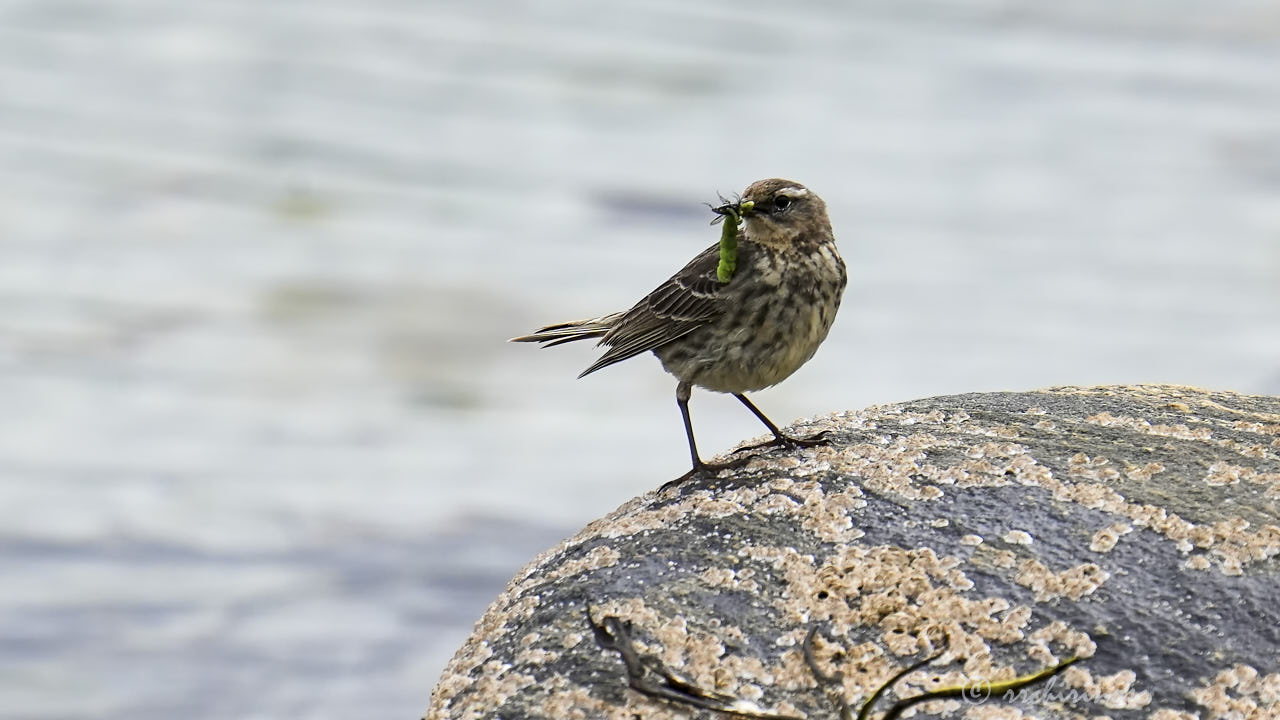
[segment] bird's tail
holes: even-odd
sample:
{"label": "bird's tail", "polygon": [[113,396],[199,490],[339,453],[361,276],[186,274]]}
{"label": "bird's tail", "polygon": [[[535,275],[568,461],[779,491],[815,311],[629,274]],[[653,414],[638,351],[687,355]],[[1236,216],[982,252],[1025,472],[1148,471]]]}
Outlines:
{"label": "bird's tail", "polygon": [[579,340],[602,337],[612,328],[621,317],[623,313],[615,313],[608,315],[591,319],[561,323],[543,327],[528,335],[512,338],[510,342],[535,342],[542,343],[544,348]]}

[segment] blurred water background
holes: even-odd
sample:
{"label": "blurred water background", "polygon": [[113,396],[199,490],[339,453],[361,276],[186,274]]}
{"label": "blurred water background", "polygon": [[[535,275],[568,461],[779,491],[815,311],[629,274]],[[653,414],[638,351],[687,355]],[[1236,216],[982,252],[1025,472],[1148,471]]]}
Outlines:
{"label": "blurred water background", "polygon": [[[649,356],[576,381],[595,353],[587,346],[544,351],[503,341],[538,325],[625,308],[717,237],[704,203],[768,175],[799,179],[826,197],[852,280],[834,331],[817,358],[784,385],[756,397],[777,421],[928,395],[1073,383],[1170,382],[1275,394],[1280,381],[1280,5],[1262,0],[1030,3],[995,0],[902,2],[432,2],[329,0],[6,0],[0,3],[0,704],[5,718],[417,718],[442,667],[503,583],[535,554],[594,517],[684,471],[688,460],[670,379]],[[733,398],[696,393],[692,411],[708,455],[762,431]]]}

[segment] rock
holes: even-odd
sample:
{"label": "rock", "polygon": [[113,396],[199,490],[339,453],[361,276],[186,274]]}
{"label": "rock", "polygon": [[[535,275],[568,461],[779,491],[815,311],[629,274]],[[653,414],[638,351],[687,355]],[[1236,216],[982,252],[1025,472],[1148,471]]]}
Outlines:
{"label": "rock", "polygon": [[[1166,386],[1128,386],[959,395],[841,413],[805,424],[794,432],[831,431],[830,445],[799,450],[772,449],[742,467],[635,499],[533,561],[490,607],[435,687],[426,718],[730,718],[631,690],[620,653],[603,648],[586,619],[626,633],[649,662],[650,683],[679,695],[652,670],[663,666],[722,704],[769,716],[836,718],[844,701],[853,711],[894,673],[941,650],[944,656],[892,686],[874,710],[930,689],[1025,676],[1077,655],[1081,660],[1058,675],[1004,696],[932,700],[916,708],[940,717],[989,718],[1280,718],[1280,399]],[[813,670],[844,675],[822,684]],[[812,630],[812,667],[802,652]]]}

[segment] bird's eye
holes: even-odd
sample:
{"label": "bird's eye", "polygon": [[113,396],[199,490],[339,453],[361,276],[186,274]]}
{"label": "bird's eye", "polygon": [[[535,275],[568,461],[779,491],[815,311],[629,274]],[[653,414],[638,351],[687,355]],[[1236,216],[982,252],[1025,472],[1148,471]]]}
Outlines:
{"label": "bird's eye", "polygon": [[774,206],[777,210],[785,210],[791,203],[791,198],[784,195],[780,195],[775,197],[773,202]]}

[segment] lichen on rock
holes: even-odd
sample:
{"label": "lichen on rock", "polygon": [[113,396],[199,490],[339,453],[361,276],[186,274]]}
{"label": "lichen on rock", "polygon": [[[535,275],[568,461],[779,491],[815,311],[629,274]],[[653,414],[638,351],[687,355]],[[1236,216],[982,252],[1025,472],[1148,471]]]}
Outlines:
{"label": "lichen on rock", "polygon": [[[845,412],[805,423],[797,432],[830,430],[831,444],[794,451],[774,450],[741,467],[634,499],[535,560],[490,607],[436,686],[426,718],[689,718],[690,709],[631,690],[618,655],[601,648],[585,618],[611,617],[628,624],[637,649],[696,686],[766,712],[791,717],[838,718],[832,696],[815,675],[815,667],[839,679],[835,694],[854,707],[902,669],[940,650],[945,656],[893,685],[890,697],[971,682],[1007,680],[1076,657],[1084,658],[1041,689],[1003,698],[934,700],[920,707],[941,717],[1112,718],[1280,717],[1280,399],[1168,386],[1127,386],[951,396]],[[819,627],[806,661],[805,640]]]}

